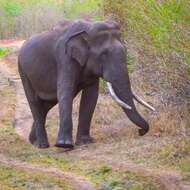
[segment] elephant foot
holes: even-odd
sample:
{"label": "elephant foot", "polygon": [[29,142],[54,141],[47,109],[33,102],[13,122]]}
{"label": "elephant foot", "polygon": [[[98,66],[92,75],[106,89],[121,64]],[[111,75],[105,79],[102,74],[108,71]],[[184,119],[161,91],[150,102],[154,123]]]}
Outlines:
{"label": "elephant foot", "polygon": [[43,149],[44,148],[48,148],[49,146],[48,140],[46,139],[42,139],[38,140],[36,136],[35,130],[33,130],[30,132],[29,139],[30,143],[34,145],[35,147]]}
{"label": "elephant foot", "polygon": [[95,139],[90,136],[79,136],[81,137],[77,137],[77,139],[75,143],[77,145],[82,145],[86,144],[95,143],[96,142]]}
{"label": "elephant foot", "polygon": [[42,140],[38,140],[30,137],[29,138],[30,143],[34,145],[35,147],[43,149],[44,148],[48,148],[49,146],[49,144],[47,140],[46,139]]}
{"label": "elephant foot", "polygon": [[42,149],[49,148],[49,143],[47,142],[40,142],[36,141],[32,144],[36,147]]}
{"label": "elephant foot", "polygon": [[63,140],[65,139],[63,139],[59,140],[59,138],[56,142],[55,146],[60,148],[64,148],[73,149],[74,147],[74,145],[72,139]]}
{"label": "elephant foot", "polygon": [[37,139],[35,129],[32,128],[32,129],[29,135],[29,140],[31,144],[34,144]]}
{"label": "elephant foot", "polygon": [[139,136],[143,136],[150,130],[148,129],[139,129],[138,133],[139,131]]}

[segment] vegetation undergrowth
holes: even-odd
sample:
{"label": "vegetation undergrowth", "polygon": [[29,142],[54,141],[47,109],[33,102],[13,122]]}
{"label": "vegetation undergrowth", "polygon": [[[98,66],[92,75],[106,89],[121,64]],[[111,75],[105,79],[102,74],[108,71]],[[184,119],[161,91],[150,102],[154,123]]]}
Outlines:
{"label": "vegetation undergrowth", "polygon": [[24,38],[28,37],[32,34],[47,30],[54,26],[57,22],[67,18],[77,18],[81,17],[86,19],[99,20],[101,17],[101,9],[100,11],[101,0],[87,0],[81,1],[77,0],[69,1],[59,0],[61,1],[49,0],[30,0],[26,1],[22,0],[11,0],[13,1],[5,0],[1,0],[0,5],[0,11],[1,15],[0,20],[0,39],[13,38]]}
{"label": "vegetation undergrowth", "polygon": [[107,15],[112,14],[111,16],[120,21],[124,25],[123,30],[125,35],[129,38],[131,38],[140,44],[141,48],[154,52],[157,51],[163,53],[175,53],[183,59],[183,62],[180,64],[189,64],[189,58],[190,52],[188,33],[190,25],[189,26],[190,12],[190,3],[188,0],[176,1],[170,0],[162,1],[150,0],[146,1],[142,0],[134,2],[135,1],[111,0],[104,0],[104,14]]}
{"label": "vegetation undergrowth", "polygon": [[2,57],[8,54],[11,50],[11,48],[8,48],[0,47],[0,57]]}
{"label": "vegetation undergrowth", "polygon": [[39,172],[32,171],[28,171],[20,169],[2,165],[1,163],[0,166],[0,174],[1,172],[0,181],[0,189],[7,190],[31,190],[35,189],[58,190],[64,189],[65,190],[72,190],[73,188],[68,183],[65,179],[61,179],[54,177],[50,175],[49,176]]}

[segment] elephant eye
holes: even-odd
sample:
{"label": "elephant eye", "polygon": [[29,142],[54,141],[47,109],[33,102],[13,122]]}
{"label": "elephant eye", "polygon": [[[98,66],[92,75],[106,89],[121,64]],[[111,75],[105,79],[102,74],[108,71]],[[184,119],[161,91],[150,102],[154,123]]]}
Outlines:
{"label": "elephant eye", "polygon": [[106,59],[107,59],[109,52],[108,50],[105,50],[101,53],[100,58],[100,59],[104,61]]}

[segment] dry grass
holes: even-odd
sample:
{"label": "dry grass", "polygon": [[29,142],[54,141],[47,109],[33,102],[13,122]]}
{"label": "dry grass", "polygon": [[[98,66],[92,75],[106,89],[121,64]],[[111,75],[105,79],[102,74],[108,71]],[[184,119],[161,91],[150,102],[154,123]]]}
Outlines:
{"label": "dry grass", "polygon": [[12,25],[10,25],[9,21],[8,23],[6,17],[3,19],[2,17],[2,21],[0,25],[0,37],[1,39],[18,38],[23,38],[28,37],[33,34],[36,33],[46,30],[47,30],[53,26],[59,21],[63,19],[64,17],[63,13],[57,9],[50,6],[40,7],[32,6],[34,7],[27,7],[17,16],[12,18]]}
{"label": "dry grass", "polygon": [[178,107],[170,106],[172,107],[163,108],[160,113],[160,114],[153,118],[150,122],[153,127],[153,128],[152,132],[157,134],[158,135],[162,135],[166,136],[169,135],[173,136],[177,135],[187,137],[190,135],[190,127],[189,129],[190,123],[189,116],[190,116],[189,112],[188,107],[184,106],[185,107]]}
{"label": "dry grass", "polygon": [[14,91],[14,89],[13,88],[9,86],[9,83],[5,76],[2,76],[5,74],[1,73],[0,74],[0,90],[1,104],[0,121],[0,127],[5,127],[7,125],[11,125],[12,119],[9,119],[14,117],[15,100]]}
{"label": "dry grass", "polygon": [[13,35],[19,37],[28,37],[35,33],[38,33],[42,31],[47,30],[51,28],[59,21],[63,20],[64,16],[63,12],[60,10],[50,5],[48,6],[49,5],[45,6],[37,7],[35,6],[31,7],[27,7],[22,11],[20,15],[18,15],[15,19],[15,25]]}

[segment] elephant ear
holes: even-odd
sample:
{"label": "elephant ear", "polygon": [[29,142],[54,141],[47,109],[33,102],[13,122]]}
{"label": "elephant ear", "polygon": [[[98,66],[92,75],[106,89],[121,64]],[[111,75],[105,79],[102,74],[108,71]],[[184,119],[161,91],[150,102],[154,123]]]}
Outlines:
{"label": "elephant ear", "polygon": [[82,66],[84,66],[87,61],[88,55],[88,47],[87,36],[86,32],[80,32],[82,33],[73,36],[67,41],[66,46],[66,52],[70,57],[76,61]]}
{"label": "elephant ear", "polygon": [[77,23],[73,24],[73,28],[72,26],[71,29],[66,32],[68,32],[67,39],[65,44],[66,54],[67,54],[73,59],[78,62],[81,66],[84,66],[87,61],[88,55],[88,48],[89,50],[88,43],[88,33],[89,25],[86,23],[85,23],[78,21]]}

